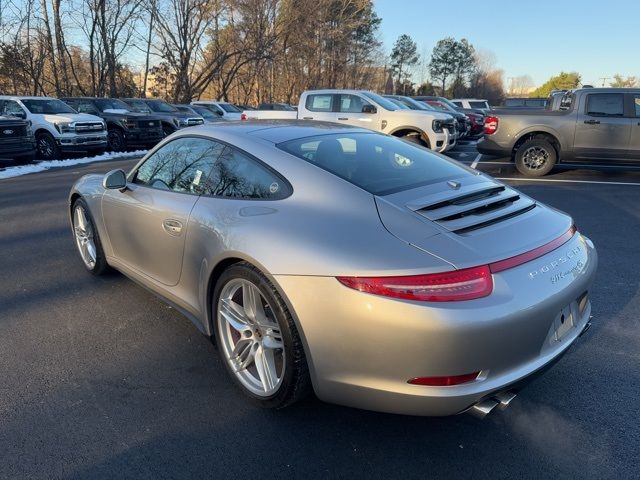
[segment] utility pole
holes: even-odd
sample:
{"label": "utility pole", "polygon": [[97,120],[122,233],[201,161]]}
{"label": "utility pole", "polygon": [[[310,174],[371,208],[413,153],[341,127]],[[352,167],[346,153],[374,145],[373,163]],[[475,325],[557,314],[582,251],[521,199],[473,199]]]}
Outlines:
{"label": "utility pole", "polygon": [[602,87],[605,87],[605,82],[612,77],[600,77],[600,80],[602,80]]}

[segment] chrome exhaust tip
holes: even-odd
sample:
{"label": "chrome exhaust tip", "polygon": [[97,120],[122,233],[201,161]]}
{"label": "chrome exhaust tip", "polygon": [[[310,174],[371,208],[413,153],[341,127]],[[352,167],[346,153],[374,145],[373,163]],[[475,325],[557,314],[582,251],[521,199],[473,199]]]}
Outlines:
{"label": "chrome exhaust tip", "polygon": [[469,413],[477,418],[482,419],[486,417],[499,403],[492,399],[488,399],[477,403],[470,407],[467,411]]}
{"label": "chrome exhaust tip", "polygon": [[502,410],[504,410],[508,407],[511,402],[517,395],[516,393],[508,391],[504,392],[501,392],[494,396],[494,399],[498,401],[499,403],[498,407]]}

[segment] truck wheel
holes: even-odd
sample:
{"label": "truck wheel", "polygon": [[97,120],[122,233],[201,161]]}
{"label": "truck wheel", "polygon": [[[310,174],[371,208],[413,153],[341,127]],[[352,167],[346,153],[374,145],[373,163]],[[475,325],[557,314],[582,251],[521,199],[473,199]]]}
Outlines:
{"label": "truck wheel", "polygon": [[120,129],[116,128],[108,129],[108,147],[110,151],[117,152],[122,152],[125,148],[124,134]]}
{"label": "truck wheel", "polygon": [[515,164],[517,169],[522,175],[530,177],[540,177],[549,173],[553,168],[557,161],[557,154],[555,149],[549,141],[542,139],[532,139],[523,143],[516,152],[515,159]]}
{"label": "truck wheel", "polygon": [[402,139],[406,141],[426,148],[430,148],[430,146],[417,134],[408,134],[402,137]]}
{"label": "truck wheel", "polygon": [[60,150],[51,134],[45,132],[37,134],[36,139],[37,157],[44,160],[54,160],[60,158]]}

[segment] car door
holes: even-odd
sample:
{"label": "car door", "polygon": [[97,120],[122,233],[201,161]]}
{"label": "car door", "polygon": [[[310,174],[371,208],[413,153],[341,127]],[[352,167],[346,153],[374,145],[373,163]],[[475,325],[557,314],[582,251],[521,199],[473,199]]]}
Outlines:
{"label": "car door", "polygon": [[574,147],[576,158],[589,158],[612,159],[625,160],[631,133],[631,119],[624,116],[624,93],[591,93],[586,95],[586,99],[580,102],[575,131]]}
{"label": "car door", "polygon": [[218,143],[198,137],[180,137],[164,145],[150,156],[130,176],[126,190],[107,190],[102,197],[102,212],[109,240],[115,257],[129,267],[165,285],[172,286],[177,284],[180,279],[187,226],[190,214],[202,190],[201,183],[204,183],[224,146]]}
{"label": "car door", "polygon": [[633,116],[631,124],[631,132],[628,153],[628,157],[631,161],[640,162],[640,94],[630,94],[631,100],[631,113]]}
{"label": "car door", "polygon": [[344,123],[355,126],[364,128],[373,129],[380,123],[377,121],[379,114],[376,107],[370,102],[362,96],[355,94],[337,94],[338,123]]}
{"label": "car door", "polygon": [[334,108],[334,93],[312,93],[307,95],[304,107],[304,111],[299,114],[303,120],[314,120],[321,121],[336,122],[339,115]]}

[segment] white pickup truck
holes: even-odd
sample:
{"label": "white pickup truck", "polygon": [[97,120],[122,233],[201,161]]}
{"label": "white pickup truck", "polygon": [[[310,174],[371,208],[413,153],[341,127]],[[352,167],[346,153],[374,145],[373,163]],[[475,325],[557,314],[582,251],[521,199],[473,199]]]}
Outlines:
{"label": "white pickup truck", "polygon": [[262,110],[247,110],[242,113],[241,120],[284,119],[294,119],[324,121],[338,123],[342,123],[365,128],[403,138],[414,143],[420,144],[438,152],[444,152],[455,146],[457,138],[453,117],[445,113],[405,109],[385,98],[370,91],[356,90],[313,90],[304,92],[301,96],[297,111]]}

